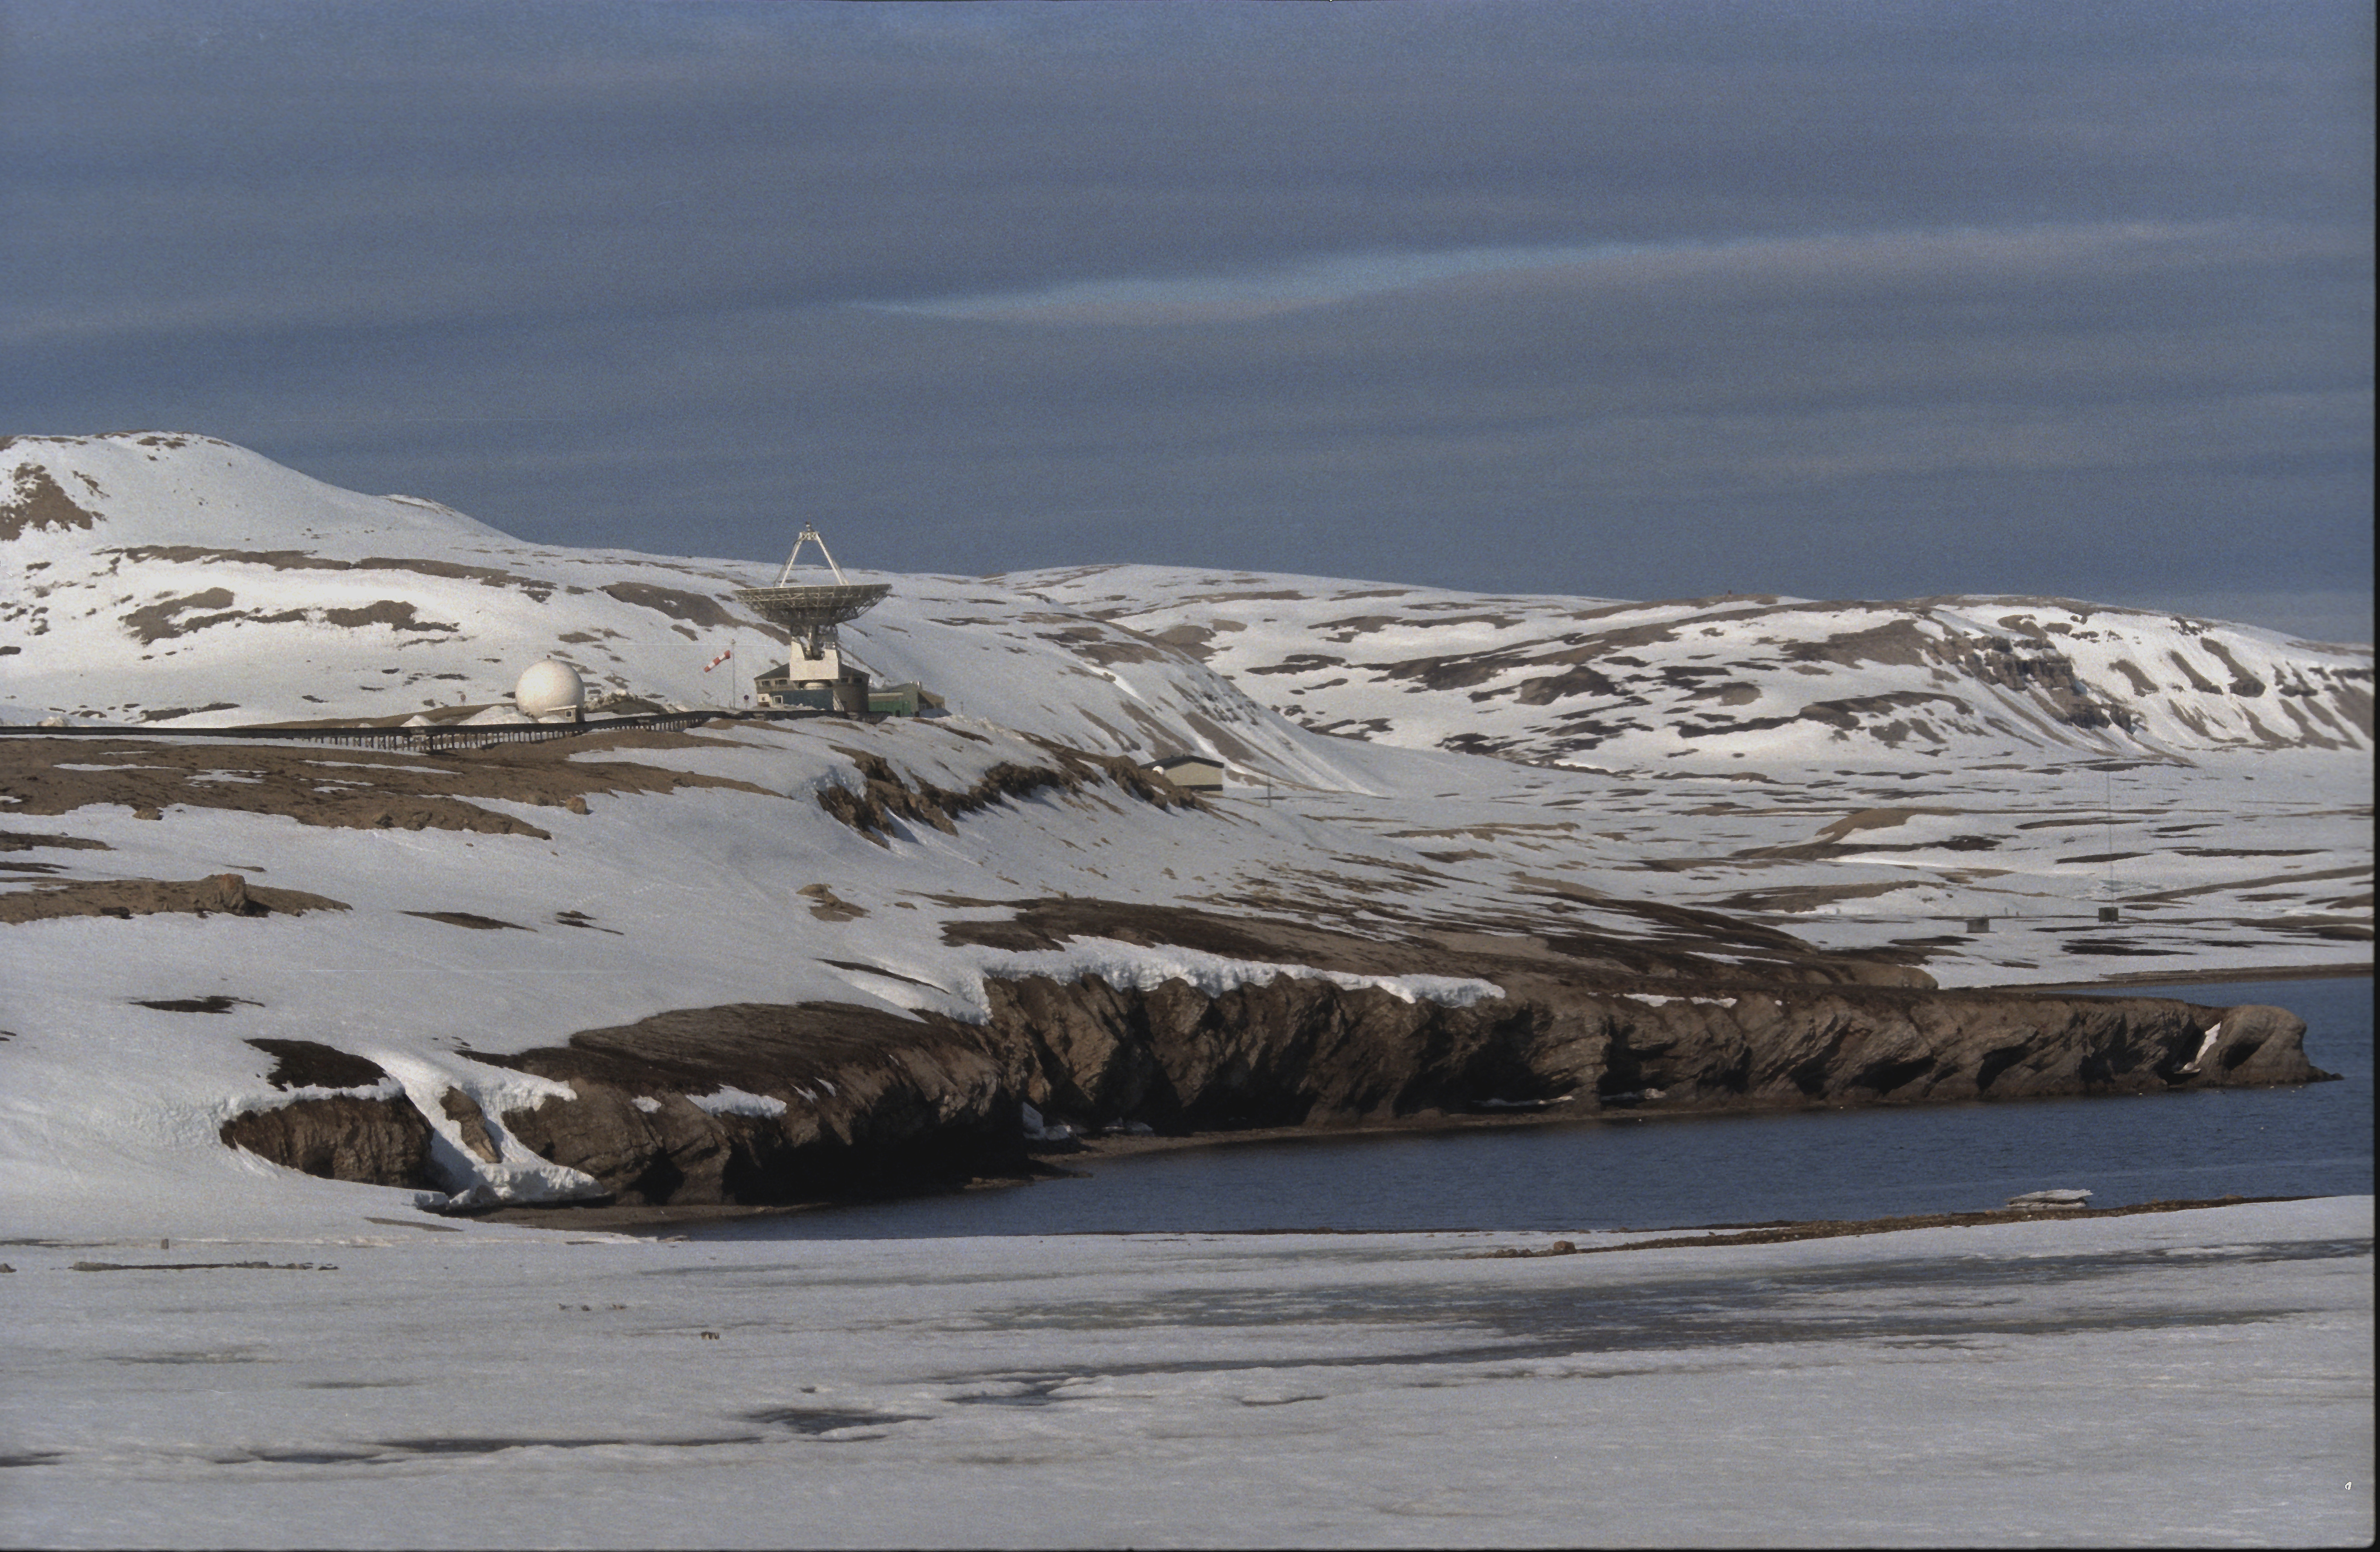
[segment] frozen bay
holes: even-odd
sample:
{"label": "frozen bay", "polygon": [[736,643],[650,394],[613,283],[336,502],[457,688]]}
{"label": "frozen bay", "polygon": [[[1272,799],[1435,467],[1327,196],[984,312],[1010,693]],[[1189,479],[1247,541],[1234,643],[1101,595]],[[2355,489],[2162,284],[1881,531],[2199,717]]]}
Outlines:
{"label": "frozen bay", "polygon": [[[492,1225],[384,1227],[310,1240],[12,1244],[0,1533],[10,1545],[608,1546],[913,1545],[2340,1544],[2372,1537],[2373,1208],[2370,1196],[1797,1242],[1483,1260],[1484,1249],[1547,1246],[1544,1234],[1154,1235],[780,1243],[580,1238]],[[1575,1233],[1583,1249],[1628,1238]]]}

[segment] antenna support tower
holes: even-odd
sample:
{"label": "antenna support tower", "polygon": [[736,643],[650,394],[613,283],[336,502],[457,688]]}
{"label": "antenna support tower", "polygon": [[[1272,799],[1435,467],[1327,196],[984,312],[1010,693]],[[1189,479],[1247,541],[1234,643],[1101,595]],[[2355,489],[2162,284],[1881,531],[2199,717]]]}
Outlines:
{"label": "antenna support tower", "polygon": [[[786,629],[802,644],[805,657],[816,661],[836,646],[835,627],[866,612],[890,593],[890,584],[854,584],[847,582],[813,524],[805,524],[775,586],[735,589],[731,596],[763,618]],[[791,580],[804,546],[816,543],[834,581],[832,585],[795,585]]]}

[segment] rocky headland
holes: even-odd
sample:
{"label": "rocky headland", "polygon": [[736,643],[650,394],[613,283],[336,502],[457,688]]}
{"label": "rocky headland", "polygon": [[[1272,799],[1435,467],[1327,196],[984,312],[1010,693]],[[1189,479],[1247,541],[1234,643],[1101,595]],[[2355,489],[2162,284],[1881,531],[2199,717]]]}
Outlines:
{"label": "rocky headland", "polygon": [[[1718,964],[1617,968],[1587,945],[1384,942],[1281,926],[1301,965],[1374,975],[1467,973],[1501,990],[1462,1006],[1287,972],[1212,993],[1178,979],[1146,988],[1035,976],[989,980],[990,1017],[979,1024],[835,1003],[697,1007],[574,1035],[565,1045],[470,1057],[563,1085],[535,1104],[492,1116],[450,1088],[441,1108],[482,1163],[502,1157],[498,1134],[595,1183],[577,1202],[683,1207],[820,1202],[929,1190],[1029,1172],[1031,1160],[1105,1132],[1174,1137],[1461,1123],[1464,1117],[1586,1119],[1598,1116],[1998,1100],[2305,1083],[2327,1078],[2303,1054],[2303,1021],[2274,1007],[2207,1007],[2171,1000],[1934,988],[1906,967],[1852,960],[1814,961],[1755,980]],[[324,1046],[279,1042],[272,1082],[300,1097],[226,1122],[224,1141],[311,1174],[453,1193],[451,1210],[499,1206],[412,1100],[371,1063]],[[1188,948],[1260,949],[1262,924],[1089,900],[1024,913],[1010,932],[1043,936],[1066,916]],[[723,1094],[735,1103],[703,1107],[688,1097]]]}

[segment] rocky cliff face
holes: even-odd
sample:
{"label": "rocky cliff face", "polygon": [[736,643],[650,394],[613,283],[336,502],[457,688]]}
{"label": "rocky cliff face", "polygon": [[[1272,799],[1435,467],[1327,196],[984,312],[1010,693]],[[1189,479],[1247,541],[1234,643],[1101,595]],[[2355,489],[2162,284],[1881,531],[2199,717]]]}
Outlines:
{"label": "rocky cliff face", "polygon": [[[1135,1122],[1167,1134],[1293,1125],[1323,1130],[1380,1121],[1528,1110],[1557,1116],[1996,1099],[2300,1083],[2324,1077],[2303,1057],[2303,1022],[2276,1008],[2205,1008],[2179,1001],[1791,982],[1580,986],[1522,971],[1505,976],[1505,995],[1458,1007],[1288,974],[1210,995],[1179,980],[1143,989],[1034,976],[990,983],[990,1018],[981,1025],[831,1004],[699,1008],[574,1036],[565,1046],[480,1059],[567,1084],[572,1095],[478,1120],[548,1160],[585,1173],[609,1199],[629,1204],[788,1203],[913,1191],[1026,1168],[1023,1106],[1086,1130]],[[318,1175],[455,1190],[466,1184],[427,1147],[429,1126],[407,1098],[314,1088],[283,1109],[242,1116],[225,1127],[225,1141]]]}

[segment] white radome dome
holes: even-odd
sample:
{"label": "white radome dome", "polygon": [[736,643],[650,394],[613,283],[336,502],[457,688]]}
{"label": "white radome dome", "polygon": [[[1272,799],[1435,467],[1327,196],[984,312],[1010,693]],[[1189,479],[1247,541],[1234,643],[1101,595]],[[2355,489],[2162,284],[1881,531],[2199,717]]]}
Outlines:
{"label": "white radome dome", "polygon": [[576,671],[566,664],[549,658],[531,666],[520,676],[513,694],[518,711],[535,720],[582,708],[585,696],[584,685]]}

